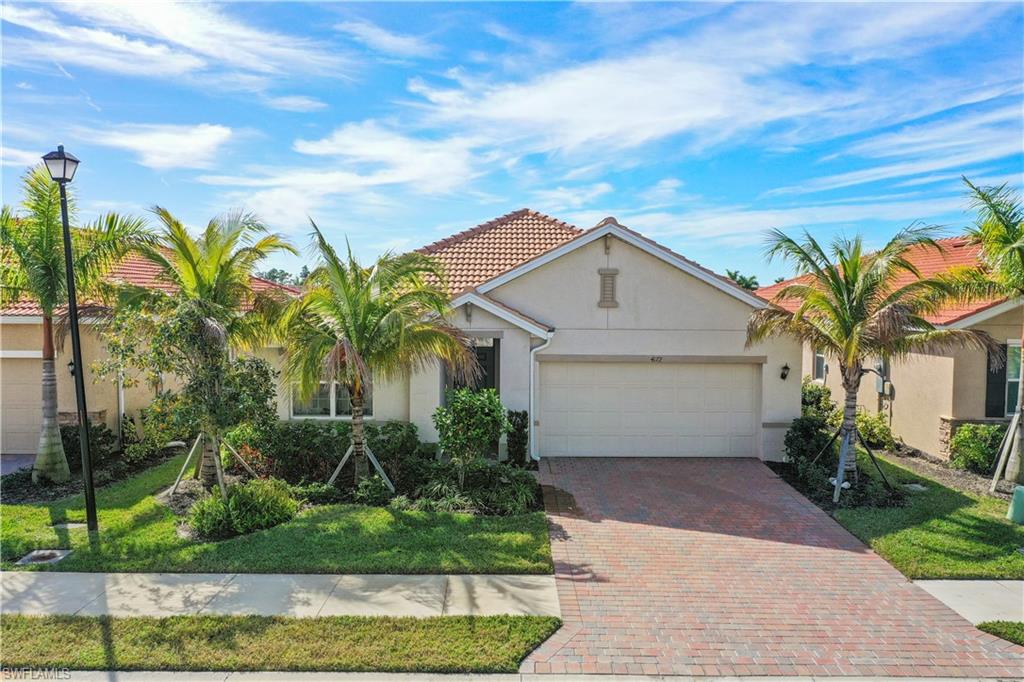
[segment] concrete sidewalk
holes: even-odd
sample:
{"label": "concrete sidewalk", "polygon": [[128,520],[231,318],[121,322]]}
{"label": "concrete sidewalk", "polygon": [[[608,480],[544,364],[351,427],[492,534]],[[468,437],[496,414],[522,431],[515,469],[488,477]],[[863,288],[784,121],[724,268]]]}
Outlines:
{"label": "concrete sidewalk", "polygon": [[54,615],[58,614],[132,616],[215,615],[278,615],[300,617],[353,615],[360,616],[523,615],[561,616],[554,576],[482,575],[353,575],[225,574],[4,572],[0,574],[0,611],[30,615]]}
{"label": "concrete sidewalk", "polygon": [[131,672],[68,671],[68,676],[48,679],[68,679],[74,682],[470,682],[481,680],[492,682],[594,682],[598,680],[612,680],[618,682],[835,682],[839,679],[854,682],[971,682],[975,680],[981,682],[982,678],[888,677],[873,676],[849,678],[823,677],[754,676],[744,677],[655,675],[649,676],[640,675],[522,674],[381,673],[338,672],[318,673],[286,672],[191,672],[145,671]]}
{"label": "concrete sidewalk", "polygon": [[987,621],[1024,621],[1024,580],[919,580],[913,582],[975,625]]}

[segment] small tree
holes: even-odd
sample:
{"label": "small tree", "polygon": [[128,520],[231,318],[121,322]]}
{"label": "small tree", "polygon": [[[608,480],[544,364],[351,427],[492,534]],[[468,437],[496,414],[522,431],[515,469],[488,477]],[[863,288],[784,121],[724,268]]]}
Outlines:
{"label": "small tree", "polygon": [[743,288],[752,291],[757,290],[759,287],[758,279],[756,275],[743,275],[737,270],[727,270],[726,271],[727,277]]}
{"label": "small tree", "polygon": [[[1005,184],[998,187],[980,187],[963,178],[968,188],[972,207],[977,211],[975,224],[966,229],[966,235],[972,243],[980,246],[980,266],[973,268],[962,268],[951,271],[946,277],[947,281],[961,292],[962,298],[970,300],[1007,298],[1018,300],[1024,306],[1024,206],[1019,192]],[[1021,415],[1014,435],[1013,455],[1007,465],[1006,478],[1024,484],[1024,380],[1018,382],[1017,411]],[[1024,376],[1024,357],[1016,369]],[[1024,345],[1024,328],[1020,336]]]}
{"label": "small tree", "polygon": [[464,485],[466,467],[486,455],[503,434],[508,432],[510,425],[496,390],[492,389],[477,390],[463,388],[447,392],[447,405],[438,408],[433,415],[433,421],[439,436],[439,445],[443,452],[456,465],[460,490]]}
{"label": "small tree", "polygon": [[297,384],[303,398],[310,398],[323,382],[336,382],[347,388],[352,408],[352,438],[355,482],[369,476],[369,465],[365,453],[364,402],[374,380],[399,378],[438,362],[444,362],[456,376],[473,379],[479,369],[464,333],[446,321],[449,298],[443,287],[443,273],[437,260],[415,252],[398,255],[386,253],[370,266],[362,265],[348,248],[347,256],[341,258],[313,223],[314,240],[321,262],[306,280],[304,295],[292,304],[281,320],[281,331],[286,343],[285,376]]}
{"label": "small tree", "polygon": [[[846,467],[837,473],[836,496],[844,476],[856,480],[857,468],[855,452],[857,395],[868,361],[874,358],[902,358],[915,351],[968,347],[986,349],[999,348],[988,334],[978,330],[938,329],[926,319],[961,294],[955,284],[936,278],[924,278],[906,255],[912,247],[942,250],[934,240],[935,228],[912,226],[897,233],[885,246],[873,253],[865,252],[861,238],[834,240],[827,252],[808,232],[799,242],[776,230],[770,233],[767,251],[769,258],[781,257],[793,263],[803,277],[780,289],[772,303],[798,302],[795,312],[776,304],[754,312],[748,323],[748,345],[776,336],[792,336],[821,350],[836,360],[845,396],[841,432],[841,460]],[[912,275],[909,283],[900,281],[905,274]]]}
{"label": "small tree", "polygon": [[250,280],[258,263],[274,252],[295,250],[279,236],[268,233],[266,227],[252,214],[235,213],[211,220],[199,238],[191,236],[182,223],[167,211],[157,206],[154,211],[163,225],[158,247],[141,248],[142,255],[160,267],[160,277],[172,290],[126,286],[119,288],[115,316],[122,319],[112,327],[118,336],[108,338],[108,345],[113,349],[111,370],[122,371],[126,365],[135,365],[152,380],[164,373],[174,374],[185,384],[181,394],[197,409],[205,444],[200,464],[200,476],[205,487],[212,488],[216,483],[225,488],[219,461],[219,440],[225,429],[237,422],[245,399],[245,387],[231,384],[241,366],[231,359],[231,351],[252,349],[264,345],[273,337],[274,323],[284,306],[283,295],[253,291]]}
{"label": "small tree", "polygon": [[[61,315],[67,302],[67,292],[59,190],[43,164],[29,169],[22,179],[23,199],[20,213],[4,206],[0,215],[0,306],[4,307],[23,298],[36,302],[42,310],[42,358],[41,367],[42,419],[37,451],[32,474],[33,482],[65,482],[71,477],[57,422],[57,388],[55,368],[55,318]],[[139,218],[108,213],[90,225],[74,228],[72,234],[73,261],[78,294],[84,302],[97,293],[105,275],[129,251],[152,240],[145,221]],[[68,192],[69,221],[74,222],[76,215],[74,196]]]}

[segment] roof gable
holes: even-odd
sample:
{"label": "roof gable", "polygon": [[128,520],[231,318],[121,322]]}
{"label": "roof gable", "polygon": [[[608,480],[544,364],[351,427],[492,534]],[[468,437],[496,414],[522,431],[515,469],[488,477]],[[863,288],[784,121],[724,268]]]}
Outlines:
{"label": "roof gable", "polygon": [[475,287],[539,255],[580,235],[582,231],[574,226],[525,207],[423,247],[416,251],[436,257],[445,269],[448,289],[453,294]]}
{"label": "roof gable", "polygon": [[[957,267],[974,267],[980,264],[980,246],[972,243],[964,236],[936,240],[942,250],[923,245],[911,247],[907,253],[907,258],[919,271],[922,277],[927,278]],[[960,303],[949,305],[926,319],[933,324],[944,325],[960,323],[983,311],[990,309],[1004,300],[1000,298],[964,304]],[[781,289],[792,283],[809,280],[811,275],[803,275],[758,289],[755,293],[764,300],[771,302]],[[895,280],[896,286],[903,286],[915,280],[914,274],[903,272]],[[777,303],[782,307],[794,312],[800,304],[794,300],[788,300]]]}
{"label": "roof gable", "polygon": [[618,223],[614,217],[608,217],[589,230],[580,234],[573,239],[551,249],[477,286],[479,292],[485,293],[597,240],[609,235],[613,236],[675,267],[718,290],[755,308],[762,308],[766,305],[764,301],[725,277],[721,276],[691,260],[686,258],[662,245]]}

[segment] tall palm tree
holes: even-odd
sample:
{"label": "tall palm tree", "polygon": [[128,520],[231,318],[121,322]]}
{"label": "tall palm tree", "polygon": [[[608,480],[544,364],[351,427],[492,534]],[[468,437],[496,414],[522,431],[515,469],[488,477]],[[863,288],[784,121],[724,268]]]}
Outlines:
{"label": "tall palm tree", "polygon": [[[24,298],[34,301],[42,309],[42,421],[38,446],[32,473],[33,482],[66,482],[71,476],[62,444],[57,419],[57,386],[55,368],[54,319],[67,304],[67,292],[59,188],[41,163],[28,170],[22,180],[23,198],[19,213],[4,205],[0,217],[0,305],[5,306]],[[129,250],[148,243],[151,238],[145,221],[140,218],[109,213],[88,225],[74,228],[72,234],[73,264],[78,292],[86,300],[96,292],[105,275]],[[69,218],[74,225],[76,214],[74,196],[69,192],[68,200]]]}
{"label": "tall palm tree", "polygon": [[321,262],[306,281],[304,296],[291,305],[282,323],[286,349],[285,377],[296,384],[304,400],[310,398],[322,382],[337,382],[348,390],[352,408],[352,439],[356,481],[369,475],[369,466],[365,456],[364,401],[373,381],[404,376],[434,362],[443,361],[458,375],[472,380],[478,371],[475,356],[462,332],[445,321],[449,300],[442,285],[442,271],[437,261],[420,253],[384,254],[371,267],[359,263],[350,250],[343,259],[326,241],[314,222],[314,242]]}
{"label": "tall palm tree", "polygon": [[[836,360],[845,396],[841,431],[842,453],[845,469],[838,472],[836,490],[844,477],[857,478],[856,456],[845,456],[854,444],[857,393],[868,362],[873,359],[902,358],[915,351],[965,347],[992,348],[996,344],[987,333],[974,330],[938,329],[926,319],[959,293],[954,284],[938,278],[923,278],[917,268],[906,258],[909,248],[942,248],[934,239],[935,228],[913,225],[897,233],[884,247],[874,252],[865,252],[861,237],[835,239],[826,251],[807,231],[800,242],[777,230],[770,232],[766,252],[769,260],[779,257],[793,264],[801,277],[778,291],[771,306],[754,312],[748,323],[747,345],[775,336],[792,335]],[[799,303],[792,312],[781,306],[789,300]]]}
{"label": "tall palm tree", "polygon": [[[970,241],[980,246],[980,266],[973,268],[963,268],[951,271],[946,278],[952,285],[958,287],[966,299],[993,299],[1006,298],[1019,300],[1024,305],[1024,205],[1019,192],[1004,184],[998,187],[978,187],[964,176],[963,181],[967,185],[972,208],[977,210],[975,224],[967,228],[965,232]],[[1014,455],[1007,467],[1008,476],[1024,483],[1024,414],[1024,380],[1018,383],[1017,410],[1021,413],[1015,437]],[[1024,362],[1020,362],[1017,369],[1024,374]],[[1020,336],[1024,345],[1024,328]]]}
{"label": "tall palm tree", "polygon": [[[181,221],[164,208],[157,206],[153,210],[161,225],[156,244],[141,250],[143,256],[160,268],[160,280],[173,285],[170,291],[125,287],[121,293],[122,305],[142,305],[161,312],[164,323],[193,325],[189,333],[172,336],[178,346],[163,351],[174,355],[171,363],[187,382],[199,383],[196,377],[211,376],[210,370],[225,366],[231,349],[247,350],[260,346],[271,338],[273,330],[272,312],[284,306],[278,296],[252,290],[251,279],[261,261],[276,252],[296,252],[281,236],[269,233],[266,226],[254,215],[239,212],[212,219],[198,238],[191,235]],[[216,404],[219,385],[203,386],[205,410],[201,417],[204,447],[200,465],[200,478],[207,489],[223,481],[218,462],[221,426],[209,406]]]}

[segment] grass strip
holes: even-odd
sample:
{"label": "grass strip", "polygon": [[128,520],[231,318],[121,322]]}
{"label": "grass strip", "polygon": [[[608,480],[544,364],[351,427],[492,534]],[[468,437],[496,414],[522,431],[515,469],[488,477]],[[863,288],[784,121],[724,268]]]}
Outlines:
{"label": "grass strip", "polygon": [[987,621],[977,625],[978,629],[1019,645],[1024,646],[1024,622],[1004,621]]}
{"label": "grass strip", "polygon": [[180,519],[153,498],[153,494],[170,486],[182,464],[182,456],[97,491],[100,541],[91,545],[85,529],[54,529],[53,523],[84,520],[84,501],[80,495],[45,503],[0,506],[2,568],[13,569],[12,563],[35,548],[71,548],[71,556],[46,570],[90,572],[230,572],[259,573],[456,573],[546,574],[553,572],[547,524],[542,512],[506,517],[480,516],[455,513],[406,511],[357,505],[333,505],[310,508],[285,525],[220,542],[202,542],[183,538],[176,532]]}
{"label": "grass strip", "polygon": [[351,617],[298,618],[251,616],[179,616],[166,618],[2,615],[0,621],[3,636],[2,665],[7,668],[52,667],[85,670],[248,671],[312,671],[486,673],[515,672],[523,658],[560,627],[558,618],[530,616],[450,617],[423,618]]}

